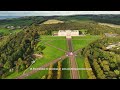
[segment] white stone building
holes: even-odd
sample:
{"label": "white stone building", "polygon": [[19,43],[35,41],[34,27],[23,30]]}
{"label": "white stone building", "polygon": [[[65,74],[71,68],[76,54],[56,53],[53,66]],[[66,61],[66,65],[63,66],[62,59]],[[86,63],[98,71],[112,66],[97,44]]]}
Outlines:
{"label": "white stone building", "polygon": [[79,31],[77,30],[59,30],[58,35],[59,36],[79,36]]}

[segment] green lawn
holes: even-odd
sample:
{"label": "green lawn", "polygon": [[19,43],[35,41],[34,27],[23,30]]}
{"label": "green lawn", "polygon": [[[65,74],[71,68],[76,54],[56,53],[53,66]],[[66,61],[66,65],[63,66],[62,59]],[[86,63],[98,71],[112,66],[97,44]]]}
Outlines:
{"label": "green lawn", "polygon": [[9,79],[16,78],[21,75],[22,75],[23,71],[18,73],[16,72],[15,72],[6,77],[5,79]]}
{"label": "green lawn", "polygon": [[[65,54],[64,52],[57,49],[53,47],[46,45],[45,44],[47,41],[47,43],[59,48],[66,50],[67,49],[66,44],[67,46],[65,37],[49,36],[50,35],[46,36],[42,35],[40,41],[37,46],[42,45],[40,44],[44,44],[45,46],[46,47],[43,51],[43,57],[40,59],[36,59],[36,62],[29,67],[26,71],[27,72],[31,71],[30,70],[30,68],[37,68],[56,59],[57,58],[58,58]],[[75,50],[80,49],[78,48],[82,48],[86,46],[93,41],[99,38],[101,36],[96,36],[86,35],[88,36],[80,37],[72,37],[72,41],[74,49]],[[35,78],[40,78],[44,75],[46,75],[48,71],[44,71],[46,70],[42,71],[39,71],[36,73],[26,78],[37,79]],[[76,60],[79,68],[84,68],[84,58],[80,57],[77,56]],[[62,73],[62,79],[68,79],[72,78],[70,76],[70,71],[66,70],[63,70]],[[62,68],[69,68],[69,60],[68,58],[64,60],[63,60],[62,64]],[[15,78],[21,75],[24,72],[16,73],[16,72],[12,74],[7,77],[8,78]],[[86,79],[87,77],[86,71],[80,71],[80,78],[82,79]]]}
{"label": "green lawn", "polygon": [[86,47],[87,45],[96,40],[100,38],[100,36],[90,35],[86,35],[88,36],[82,36],[72,37],[72,42],[74,50],[74,51],[79,49],[82,48]]}
{"label": "green lawn", "polygon": [[21,29],[9,30],[11,29],[0,28],[0,33],[4,35],[7,35],[11,33],[16,33],[20,31],[21,31]]}
{"label": "green lawn", "polygon": [[[84,65],[84,57],[83,57],[78,54],[76,58],[76,63],[77,61],[78,68],[85,68]],[[87,74],[86,70],[79,70],[80,79],[87,79]]]}
{"label": "green lawn", "polygon": [[[43,50],[44,55],[43,58],[39,59],[36,59],[36,63],[34,63],[34,64],[30,66],[30,68],[34,68],[32,67],[36,68],[41,66],[51,61],[55,60],[55,59],[60,57],[60,56],[64,55],[64,52],[62,52],[56,49],[49,46],[47,46],[45,50]],[[28,68],[28,70],[26,72],[30,70]]]}
{"label": "green lawn", "polygon": [[44,40],[64,40],[66,38],[63,36],[57,36],[45,35],[41,35],[41,39]]}
{"label": "green lawn", "polygon": [[26,79],[41,79],[42,77],[43,76],[48,74],[48,70],[43,70],[39,71],[37,73],[33,74],[32,75],[25,78]]}
{"label": "green lawn", "polygon": [[[62,70],[62,79],[71,79],[70,74],[70,70]],[[66,59],[62,61],[62,68],[70,68],[69,62],[69,58],[66,58]]]}
{"label": "green lawn", "polygon": [[[42,56],[44,57],[40,59],[36,59],[36,63],[32,64],[26,71],[25,69],[25,72],[29,72],[31,67],[32,69],[33,67],[36,68],[41,66],[51,61],[56,59],[57,58],[62,57],[60,56],[64,55],[64,52],[63,51],[59,51],[59,50],[50,46],[45,45],[47,46],[46,47],[43,51],[44,56]],[[45,43],[43,42],[49,41],[50,38],[50,40],[55,39],[56,40],[55,44],[57,45],[57,39],[63,39],[66,37],[60,37],[56,38],[51,36],[44,36],[40,37],[42,38],[40,42],[37,44],[40,45],[40,43]],[[19,73],[14,73],[8,76],[7,78],[15,78],[21,75],[23,72]],[[41,71],[40,72],[37,73],[39,74],[41,72],[42,73],[41,76],[44,75],[42,74],[47,72]],[[33,76],[34,78],[34,75],[29,76],[32,78]],[[37,76],[36,74],[38,74],[36,73],[35,76]]]}
{"label": "green lawn", "polygon": [[66,42],[66,38],[65,37],[61,37],[60,35],[60,37],[56,36],[41,36],[42,40],[43,45],[44,44],[47,43],[52,45],[58,48],[62,48],[60,49],[66,50],[67,49],[66,45],[67,46]]}
{"label": "green lawn", "polygon": [[[36,73],[32,75],[27,77],[26,79],[38,79],[43,78],[41,77],[48,74],[48,70],[43,70],[45,71],[39,71]],[[71,79],[70,74],[70,70],[63,70],[62,73],[62,79]],[[62,61],[62,68],[69,68],[69,59],[67,57],[66,59]],[[54,74],[53,78],[51,79],[56,79],[56,75],[57,71],[55,70],[53,70]],[[54,68],[57,68],[57,64],[58,63],[54,64]]]}
{"label": "green lawn", "polygon": [[[51,61],[55,60],[55,59],[60,57],[65,54],[63,51],[59,51],[59,50],[53,47],[46,45],[44,46],[46,47],[43,51],[43,57],[40,59],[36,59],[36,63],[35,63],[28,68],[29,69],[25,71],[27,72],[31,69],[29,68],[34,68],[32,67],[36,68],[41,66]],[[47,38],[45,39],[48,39],[47,35],[46,37],[44,38],[43,36],[44,39],[41,39],[43,40],[37,44],[40,45],[41,42],[45,42],[44,41],[45,38]]]}
{"label": "green lawn", "polygon": [[[32,65],[26,70],[26,72],[29,72],[30,71],[30,68],[37,68],[61,56],[65,53],[62,52],[57,50],[57,49],[55,49],[48,46],[43,52],[46,55],[42,58],[41,59],[38,59],[36,60],[36,63],[33,64],[33,65]],[[46,71],[41,71],[36,73],[35,75],[31,75],[29,78],[31,77],[31,78],[34,78],[34,77],[36,78],[39,73],[42,77],[44,74],[46,74]],[[7,78],[15,78],[21,75],[23,72],[20,73],[14,73],[8,76]],[[56,52],[56,53],[53,52]],[[58,53],[56,54],[56,53]],[[42,74],[41,74],[42,73]]]}
{"label": "green lawn", "polygon": [[49,44],[50,44],[58,48],[60,48],[64,50],[68,50],[67,49],[66,39],[62,39],[64,40],[55,40],[48,43]]}

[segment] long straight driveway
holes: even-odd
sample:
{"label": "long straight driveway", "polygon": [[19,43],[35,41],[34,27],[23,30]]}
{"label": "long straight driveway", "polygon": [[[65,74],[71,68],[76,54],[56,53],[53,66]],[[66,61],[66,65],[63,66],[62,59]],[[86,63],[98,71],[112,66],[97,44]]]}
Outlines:
{"label": "long straight driveway", "polygon": [[[77,64],[75,58],[75,54],[73,52],[73,48],[71,38],[72,37],[68,38],[66,37],[68,47],[69,51],[68,52],[70,63],[70,65],[71,69],[76,69],[77,68]],[[71,70],[71,74],[72,79],[79,79],[79,74],[78,70]]]}

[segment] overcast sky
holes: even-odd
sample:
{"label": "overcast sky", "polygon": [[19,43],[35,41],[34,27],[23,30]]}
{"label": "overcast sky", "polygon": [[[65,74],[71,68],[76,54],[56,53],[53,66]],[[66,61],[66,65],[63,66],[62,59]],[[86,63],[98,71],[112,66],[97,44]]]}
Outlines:
{"label": "overcast sky", "polygon": [[88,14],[120,14],[120,11],[0,11],[0,16],[46,16],[59,15],[72,15],[81,14],[79,15]]}

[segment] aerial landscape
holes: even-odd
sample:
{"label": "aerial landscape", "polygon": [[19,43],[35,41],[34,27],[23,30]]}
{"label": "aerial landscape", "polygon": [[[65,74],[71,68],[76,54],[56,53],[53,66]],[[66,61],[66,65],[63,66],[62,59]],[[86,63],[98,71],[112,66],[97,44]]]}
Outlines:
{"label": "aerial landscape", "polygon": [[61,13],[55,16],[51,10],[52,15],[43,15],[45,14],[37,15],[19,15],[13,16],[9,15],[5,16],[1,15],[2,12],[0,10],[0,68],[0,79],[120,79],[120,12],[117,14],[89,14],[69,14],[65,15]]}

